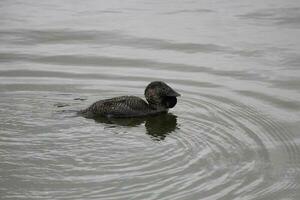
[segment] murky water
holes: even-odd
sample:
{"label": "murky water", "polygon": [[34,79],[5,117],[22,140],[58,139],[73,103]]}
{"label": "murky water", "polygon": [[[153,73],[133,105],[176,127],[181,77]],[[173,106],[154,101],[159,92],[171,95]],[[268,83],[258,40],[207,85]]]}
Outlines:
{"label": "murky water", "polygon": [[[11,1],[1,0],[0,5],[0,186],[0,199],[190,199],[227,199],[258,199],[283,200],[300,199],[300,38],[300,4],[298,0],[234,1],[217,0],[185,1],[158,1],[152,0],[130,1]],[[96,100],[128,94],[142,97],[146,85],[153,80],[163,80],[181,94],[177,105],[169,114],[146,118],[119,120],[94,120],[76,116],[73,111],[85,108]]]}

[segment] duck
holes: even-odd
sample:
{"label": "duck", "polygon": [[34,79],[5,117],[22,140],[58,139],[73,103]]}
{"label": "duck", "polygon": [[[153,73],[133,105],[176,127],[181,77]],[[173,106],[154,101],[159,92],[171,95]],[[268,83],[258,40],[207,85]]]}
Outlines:
{"label": "duck", "polygon": [[139,97],[135,96],[121,96],[108,99],[100,100],[94,103],[87,108],[78,112],[80,114],[87,118],[105,117],[110,118],[119,118],[138,117],[142,117],[150,115],[156,115],[162,113],[167,113],[169,109],[174,107],[177,103],[177,97],[182,96],[164,82],[160,81],[153,81],[147,85],[145,89],[144,94],[146,101]]}

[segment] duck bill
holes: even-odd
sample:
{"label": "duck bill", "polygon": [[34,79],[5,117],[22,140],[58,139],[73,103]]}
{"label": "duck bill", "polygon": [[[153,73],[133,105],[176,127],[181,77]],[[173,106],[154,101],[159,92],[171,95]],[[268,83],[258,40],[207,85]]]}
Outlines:
{"label": "duck bill", "polygon": [[182,96],[180,94],[173,90],[170,90],[167,94],[166,96],[173,97],[177,97]]}

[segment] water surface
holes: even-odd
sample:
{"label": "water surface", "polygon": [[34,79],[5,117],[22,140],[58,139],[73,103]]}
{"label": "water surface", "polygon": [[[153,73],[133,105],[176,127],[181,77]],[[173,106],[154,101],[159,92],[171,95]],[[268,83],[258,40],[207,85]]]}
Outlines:
{"label": "water surface", "polygon": [[[0,4],[0,144],[0,199],[9,199],[188,199],[227,200],[252,199],[293,200],[300,199],[300,70],[300,2],[291,0],[243,1],[208,0],[194,1],[153,1],[148,0],[136,1],[12,1],[2,0]],[[169,114],[145,118],[120,120],[88,119],[75,115],[75,111],[85,108],[96,100],[123,95],[143,96],[145,85],[154,80],[164,81],[181,94],[176,107],[170,110]]]}

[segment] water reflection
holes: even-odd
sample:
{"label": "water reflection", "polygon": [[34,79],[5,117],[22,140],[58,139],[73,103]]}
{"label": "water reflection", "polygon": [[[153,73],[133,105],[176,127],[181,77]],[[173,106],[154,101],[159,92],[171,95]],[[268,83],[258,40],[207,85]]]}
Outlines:
{"label": "water reflection", "polygon": [[177,116],[169,113],[167,114],[165,114],[153,117],[149,117],[146,121],[145,125],[147,134],[152,136],[154,140],[164,140],[167,135],[171,133],[176,129],[179,129],[177,123]]}
{"label": "water reflection", "polygon": [[173,114],[169,113],[164,114],[138,118],[98,118],[94,119],[96,122],[114,125],[122,126],[135,127],[140,125],[144,123],[146,130],[146,134],[150,135],[152,139],[157,141],[164,140],[167,135],[171,133],[176,129],[180,129],[178,127],[177,120],[177,116]]}

